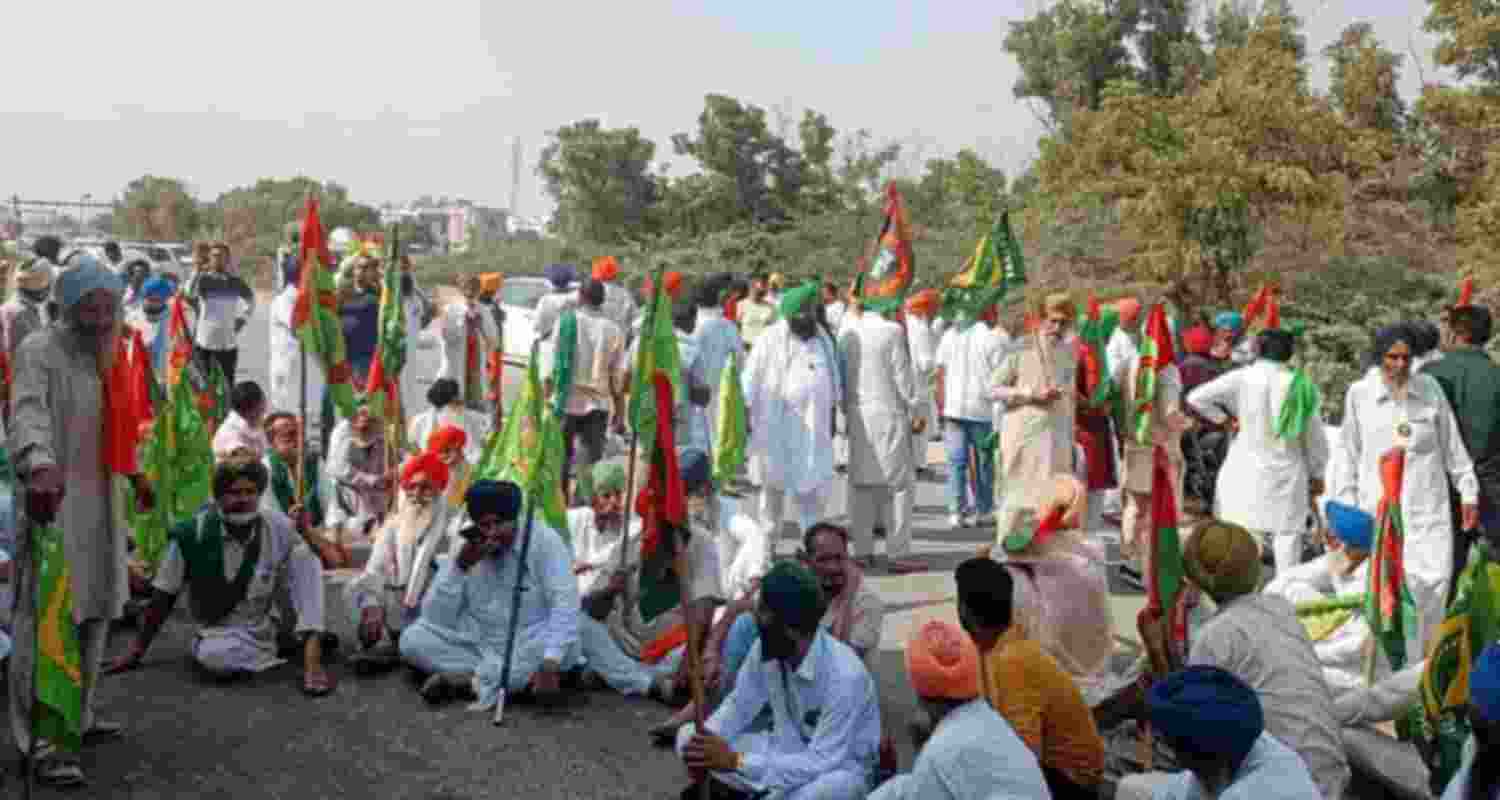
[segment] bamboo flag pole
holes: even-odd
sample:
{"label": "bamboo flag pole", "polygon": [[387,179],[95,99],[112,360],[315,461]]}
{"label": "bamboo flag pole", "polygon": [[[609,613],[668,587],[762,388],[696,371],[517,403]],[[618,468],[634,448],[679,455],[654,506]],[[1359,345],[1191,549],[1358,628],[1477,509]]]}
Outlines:
{"label": "bamboo flag pole", "polygon": [[[700,647],[697,614],[699,610],[694,607],[692,593],[691,559],[687,555],[688,541],[678,535],[674,528],[673,535],[677,545],[674,557],[679,596],[688,635],[687,648],[690,690],[693,698],[695,730],[702,733],[705,719],[706,693],[703,669],[703,654]],[[711,800],[711,783],[706,777],[700,784],[700,800]],[[653,512],[658,515],[658,525],[660,510]]]}

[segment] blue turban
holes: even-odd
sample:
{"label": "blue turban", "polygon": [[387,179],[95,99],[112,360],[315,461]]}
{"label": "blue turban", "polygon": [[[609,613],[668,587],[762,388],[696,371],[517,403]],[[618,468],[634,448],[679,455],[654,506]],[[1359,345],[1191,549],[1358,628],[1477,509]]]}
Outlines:
{"label": "blue turban", "polygon": [[164,299],[168,298],[173,294],[174,288],[172,282],[165,278],[160,276],[154,276],[146,281],[142,287],[142,295],[147,298],[153,298]]}
{"label": "blue turban", "polygon": [[823,610],[822,591],[817,579],[808,568],[795,561],[783,560],[776,563],[764,576],[761,583],[761,597],[766,606],[773,611],[781,622],[794,629],[802,631],[811,631],[819,624]]}
{"label": "blue turban", "polygon": [[1326,521],[1331,532],[1347,546],[1366,551],[1371,550],[1373,543],[1375,522],[1372,516],[1355,506],[1330,499],[1325,506]]}
{"label": "blue turban", "polygon": [[1263,712],[1256,692],[1232,674],[1220,668],[1207,666],[1192,666],[1174,673],[1154,684],[1146,697],[1150,724],[1175,749],[1206,756],[1226,758],[1237,766],[1251,750],[1264,728]]}
{"label": "blue turban", "polygon": [[103,289],[113,293],[117,302],[124,291],[123,281],[114,272],[104,267],[92,256],[82,255],[76,259],[76,266],[62,270],[56,284],[56,295],[62,308],[66,312],[76,305],[87,295],[96,290]]}
{"label": "blue turban", "polygon": [[1214,318],[1214,327],[1218,328],[1229,329],[1236,331],[1240,330],[1243,324],[1243,316],[1239,312],[1231,311],[1221,311]]}
{"label": "blue turban", "polygon": [[572,264],[554,263],[545,268],[544,274],[548,281],[557,289],[564,289],[576,279],[576,269]]}
{"label": "blue turban", "polygon": [[710,483],[711,477],[710,463],[706,453],[698,449],[688,449],[679,454],[679,469],[684,485],[684,489],[689,493],[695,493]]}
{"label": "blue turban", "polygon": [[464,502],[471,520],[476,520],[493,515],[504,521],[512,521],[518,517],[522,504],[522,492],[516,484],[506,481],[480,480],[472,484],[465,493]]}
{"label": "blue turban", "polygon": [[1484,720],[1490,722],[1500,724],[1500,643],[1491,643],[1482,652],[1474,665],[1470,675],[1470,703]]}

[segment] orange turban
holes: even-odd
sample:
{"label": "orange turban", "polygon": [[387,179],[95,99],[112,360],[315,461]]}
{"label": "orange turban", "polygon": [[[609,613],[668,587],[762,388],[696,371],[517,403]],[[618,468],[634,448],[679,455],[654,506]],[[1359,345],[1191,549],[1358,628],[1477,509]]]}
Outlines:
{"label": "orange turban", "polygon": [[463,448],[467,442],[467,435],[463,429],[451,425],[443,425],[434,430],[427,439],[427,452],[439,453],[451,448]]}
{"label": "orange turban", "polygon": [[913,632],[906,649],[906,666],[913,689],[919,698],[942,699],[965,701],[978,697],[980,692],[979,671],[981,667],[977,647],[966,633],[954,625],[940,620],[932,620]]}
{"label": "orange turban", "polygon": [[480,294],[493,294],[499,291],[503,283],[503,273],[486,273],[479,276],[480,282]]}
{"label": "orange turban", "polygon": [[[667,295],[675,301],[679,299],[682,289],[683,276],[681,272],[675,271],[668,271],[663,274],[663,281]],[[648,275],[643,284],[643,288],[646,294],[653,294],[655,290],[653,279]]]}
{"label": "orange turban", "polygon": [[1120,300],[1116,301],[1115,306],[1120,318],[1121,322],[1127,324],[1133,324],[1139,319],[1142,308],[1141,302],[1136,298],[1125,298]]}
{"label": "orange turban", "polygon": [[408,458],[403,466],[400,478],[402,489],[409,488],[417,479],[425,476],[432,484],[434,489],[439,492],[443,491],[447,486],[449,479],[449,468],[438,456],[435,451],[429,450],[421,454]]}
{"label": "orange turban", "polygon": [[941,296],[937,289],[929,288],[912,295],[906,302],[905,307],[908,312],[921,315],[929,315],[936,314],[941,304]]}
{"label": "orange turban", "polygon": [[604,282],[612,281],[618,276],[619,268],[617,260],[612,256],[602,256],[594,259],[592,266],[592,279]]}

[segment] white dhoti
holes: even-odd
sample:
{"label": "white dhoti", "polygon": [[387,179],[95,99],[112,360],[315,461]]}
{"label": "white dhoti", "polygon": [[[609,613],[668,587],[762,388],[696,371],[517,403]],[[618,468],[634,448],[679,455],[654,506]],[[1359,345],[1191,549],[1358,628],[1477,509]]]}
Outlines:
{"label": "white dhoti", "polygon": [[[465,673],[473,675],[473,688],[481,704],[492,704],[498,694],[506,655],[504,649],[485,646],[462,634],[420,619],[401,632],[399,647],[403,660],[423,673]],[[543,636],[544,625],[517,628],[507,691],[518,691],[527,687],[544,661],[546,642]],[[578,662],[578,648],[575,644],[561,666],[566,670]]]}
{"label": "white dhoti", "polygon": [[732,599],[740,597],[749,592],[753,584],[769,571],[774,554],[774,543],[778,529],[739,509],[739,502],[721,497],[717,538],[719,561],[723,570],[723,589],[726,597]]}
{"label": "white dhoti", "polygon": [[685,646],[679,645],[655,664],[649,664],[630,657],[615,640],[606,624],[582,614],[579,625],[579,633],[583,656],[589,669],[595,672],[612,688],[624,695],[631,696],[647,695],[657,677],[675,674],[685,653]]}
{"label": "white dhoti", "polygon": [[914,506],[914,486],[908,484],[904,486],[851,486],[849,500],[850,530],[853,541],[853,555],[860,558],[874,555],[874,528],[883,528],[886,533],[886,553],[889,558],[905,557],[911,550],[911,519]]}

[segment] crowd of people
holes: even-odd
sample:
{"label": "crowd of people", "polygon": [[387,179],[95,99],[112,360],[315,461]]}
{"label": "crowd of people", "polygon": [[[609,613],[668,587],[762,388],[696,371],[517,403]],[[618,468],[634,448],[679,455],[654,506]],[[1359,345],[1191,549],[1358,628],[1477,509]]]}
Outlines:
{"label": "crowd of people", "polygon": [[[360,678],[405,666],[422,675],[421,698],[496,710],[510,697],[555,704],[571,692],[608,690],[672,706],[650,731],[715,798],[1206,797],[1345,798],[1351,773],[1340,730],[1393,719],[1417,701],[1417,679],[1471,548],[1500,512],[1500,369],[1488,358],[1489,310],[1468,303],[1445,310],[1440,325],[1411,321],[1376,332],[1367,373],[1348,390],[1337,434],[1324,431],[1319,391],[1295,364],[1297,333],[1232,312],[1197,314],[1178,296],[1112,303],[1107,342],[1084,335],[1078,299],[1059,292],[1015,316],[996,305],[950,319],[934,289],[889,307],[814,281],[792,286],[782,275],[662,275],[633,298],[614,259],[546,268],[550,291],[535,304],[535,350],[565,438],[566,526],[548,525],[518,484],[479,474],[482,449],[502,420],[505,324],[500,273],[464,277],[459,298],[440,310],[415,283],[410,263],[360,249],[339,267],[340,312],[354,385],[362,387],[376,357],[385,270],[399,269],[408,335],[433,337],[442,351],[425,396],[430,407],[396,425],[361,399],[346,415],[325,399],[326,376],[295,334],[299,266],[292,258],[271,306],[270,388],[239,379],[238,344],[257,301],[221,242],[203,245],[198,269],[182,283],[41,242],[11,273],[12,295],[0,309],[0,341],[7,357],[6,452],[15,469],[18,512],[0,574],[14,590],[8,687],[15,739],[44,782],[77,786],[84,778],[76,752],[29,729],[37,635],[35,529],[61,530],[79,639],[83,741],[121,735],[121,726],[94,714],[100,676],[137,667],[186,589],[193,664],[213,680],[231,680],[301,659],[303,693],[318,698],[338,690],[329,662],[340,652]],[[163,554],[147,564],[126,523],[128,507],[151,508],[160,489],[144,474],[112,475],[100,426],[111,402],[105,377],[125,325],[141,333],[154,382],[171,382],[172,316],[181,313],[192,338],[195,376],[220,374],[230,387],[222,418],[207,420],[213,463],[209,501],[172,524]],[[1170,671],[1149,674],[1132,706],[1181,771],[1110,775],[1101,704],[1118,683],[1107,573],[1115,565],[1141,582],[1155,581],[1158,492],[1187,512],[1180,524],[1191,644]],[[949,527],[991,529],[995,537],[954,571],[958,619],[920,624],[905,644],[906,676],[923,712],[912,769],[900,774],[872,668],[886,611],[870,577],[932,570],[911,552],[915,491],[934,438],[943,439]],[[683,381],[669,416],[686,523],[657,530],[636,515],[631,474],[648,474],[609,445],[629,429],[628,398],[646,319],[666,297]],[[1379,529],[1399,504],[1404,587],[1414,606],[1401,650],[1375,645],[1374,623],[1358,614],[1311,631],[1298,607],[1366,591]],[[1500,645],[1478,652],[1469,678],[1471,749],[1444,797],[1500,797]],[[728,376],[749,422],[744,503],[713,473]],[[325,610],[324,575],[354,569],[345,593],[354,640],[341,643]],[[645,539],[670,536],[670,592],[642,554]],[[129,646],[106,659],[109,626],[130,609],[138,618]],[[848,525],[829,518],[835,481],[847,486]],[[1118,516],[1120,564],[1109,563],[1108,520]],[[799,538],[796,558],[776,556],[788,523]]]}

